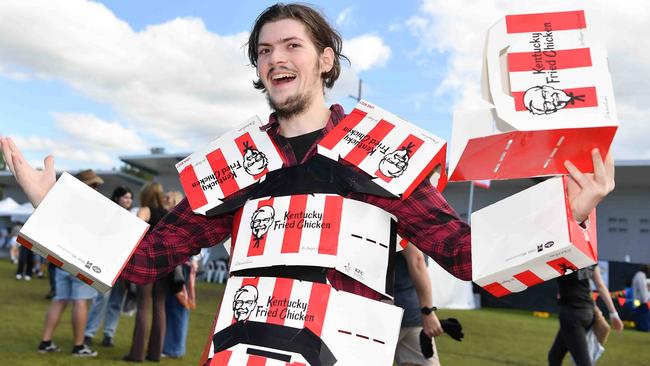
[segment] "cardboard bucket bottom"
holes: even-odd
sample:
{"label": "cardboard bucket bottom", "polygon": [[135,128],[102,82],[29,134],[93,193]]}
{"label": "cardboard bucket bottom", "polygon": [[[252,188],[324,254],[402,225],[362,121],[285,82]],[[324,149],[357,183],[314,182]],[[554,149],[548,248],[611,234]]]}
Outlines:
{"label": "cardboard bucket bottom", "polygon": [[[263,357],[270,360],[285,360],[283,364],[304,363],[311,365],[328,365],[335,360],[335,365],[354,365],[367,364],[391,366],[399,332],[402,310],[398,307],[334,289],[330,285],[283,278],[261,277],[231,277],[228,282],[215,326],[208,356],[215,363],[218,358]],[[219,365],[235,365],[234,361],[219,361]]]}

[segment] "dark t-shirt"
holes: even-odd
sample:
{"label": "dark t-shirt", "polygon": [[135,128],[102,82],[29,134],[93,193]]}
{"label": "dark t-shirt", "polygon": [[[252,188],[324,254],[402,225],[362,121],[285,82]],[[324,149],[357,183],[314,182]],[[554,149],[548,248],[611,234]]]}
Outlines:
{"label": "dark t-shirt", "polygon": [[300,163],[318,136],[322,133],[322,129],[320,129],[303,135],[287,138],[287,140],[291,146],[297,161]]}
{"label": "dark t-shirt", "polygon": [[558,303],[561,305],[576,308],[590,308],[594,306],[593,300],[591,296],[591,291],[589,279],[593,277],[594,266],[584,268],[567,275],[558,278],[559,296]]}
{"label": "dark t-shirt", "polygon": [[[404,311],[401,327],[407,327],[422,326],[420,308],[420,303],[413,283],[408,272],[408,269],[406,261],[401,253],[397,253],[395,256],[395,282],[394,301],[395,305],[401,307]],[[425,261],[428,259],[425,256]]]}
{"label": "dark t-shirt", "polygon": [[150,218],[149,222],[150,228],[149,230],[153,229],[160,220],[166,215],[168,211],[162,208],[157,208],[149,207],[150,211]]}

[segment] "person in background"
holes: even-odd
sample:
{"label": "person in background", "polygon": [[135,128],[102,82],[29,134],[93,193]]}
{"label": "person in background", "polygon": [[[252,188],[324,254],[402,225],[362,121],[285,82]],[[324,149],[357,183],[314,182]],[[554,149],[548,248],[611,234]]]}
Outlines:
{"label": "person in background", "polygon": [[[90,346],[103,318],[103,324],[104,336],[101,345],[105,347],[113,347],[115,333],[118,325],[125,289],[124,281],[118,278],[111,290],[105,293],[98,293],[94,300],[90,311],[88,321],[84,333],[84,343]],[[110,199],[126,210],[130,210],[133,204],[133,194],[128,187],[118,186],[113,192]]]}
{"label": "person in background", "polygon": [[[194,288],[199,261],[199,256],[193,256],[186,262],[179,266],[185,282],[174,291],[170,291],[165,302],[165,312],[167,319],[167,331],[165,334],[165,340],[163,344],[163,357],[179,358],[185,356],[185,346],[187,338],[187,332],[190,322],[190,310],[196,308],[196,298]],[[168,192],[165,196],[165,203],[168,210],[172,209],[183,199],[183,195],[179,192]]]}
{"label": "person in background", "polygon": [[32,271],[33,275],[41,279],[45,277],[44,276],[43,270],[46,266],[46,262],[45,258],[35,253],[33,253],[34,258],[33,265],[33,269]]}
{"label": "person in background", "polygon": [[[423,254],[418,248],[402,239],[406,245],[404,250],[396,255],[395,266],[395,290],[394,297],[395,305],[404,309],[403,317],[395,355],[395,362],[400,366],[440,366],[439,358],[433,338],[443,333],[442,326],[434,311],[432,300],[431,282],[428,273],[426,260]],[[422,330],[431,340],[433,356],[425,359],[420,344],[420,334]]]}
{"label": "person in background", "polygon": [[[145,358],[150,361],[158,362],[161,358],[163,342],[166,329],[165,301],[168,291],[168,278],[164,277],[152,283],[136,286],[136,295],[137,309],[132,344],[129,352],[122,359],[126,361],[143,362]],[[162,185],[156,182],[150,182],[144,186],[140,193],[140,208],[137,213],[138,217],[150,224],[150,231],[167,212],[164,206],[164,193]],[[152,319],[147,350],[145,346],[147,335],[149,311],[153,307]]]}
{"label": "person in background", "polygon": [[[189,318],[190,310],[195,308],[195,296],[194,285],[198,268],[199,256],[193,256],[185,263],[179,266],[180,270],[183,275],[184,283],[180,284],[170,284],[171,290],[167,296],[165,305],[166,311],[166,331],[163,348],[163,357],[178,358],[184,356],[186,349],[186,341],[189,323]],[[168,210],[172,209],[183,199],[183,195],[177,191],[167,192],[165,199],[165,203]]]}
{"label": "person in background", "polygon": [[9,247],[10,247],[10,259],[13,264],[17,264],[18,262],[20,250],[20,246],[17,241],[17,237],[19,229],[16,224],[12,228],[9,238],[7,239]]}
{"label": "person in background", "polygon": [[50,290],[49,291],[45,296],[46,299],[51,299],[55,296],[56,292],[56,287],[55,274],[56,266],[52,263],[48,261],[47,267]]}
{"label": "person in background", "polygon": [[[87,301],[96,296],[97,291],[71,274],[60,269],[56,268],[54,272],[56,284],[56,295],[53,297],[47,312],[41,341],[38,347],[38,352],[43,353],[57,352],[61,349],[51,340],[62,315],[68,303],[72,302],[73,349],[72,355],[78,357],[93,357],[97,356],[97,352],[93,350],[83,342],[84,332],[86,325],[88,312]],[[85,170],[77,173],[76,178],[93,188],[98,189],[104,181],[91,170]]]}
{"label": "person in background", "polygon": [[[31,277],[33,273],[34,260],[34,256],[33,252],[29,249],[21,245],[19,249],[18,263],[16,275],[16,279],[19,280],[23,279],[27,281],[31,280]],[[16,225],[14,228],[17,236],[17,234],[23,226],[21,225]]]}
{"label": "person in background", "polygon": [[650,265],[644,265],[634,274],[632,281],[632,289],[634,300],[634,313],[636,328],[638,330],[646,332],[650,331],[650,312],[648,307],[648,303],[650,300],[650,294],[648,291],[648,283],[647,279],[650,274]]}
{"label": "person in background", "polygon": [[584,268],[558,278],[559,296],[559,317],[560,327],[553,344],[548,354],[548,366],[560,366],[567,352],[571,354],[577,366],[592,366],[592,361],[588,349],[586,334],[594,321],[594,310],[595,304],[591,293],[590,278],[594,282],[601,298],[609,311],[609,317],[612,327],[620,333],[624,327],[615,308],[609,291],[602,280],[598,265]]}
{"label": "person in background", "polygon": [[4,227],[0,227],[0,248],[4,248],[3,249],[10,243],[8,243],[9,235],[9,231],[8,229]]}

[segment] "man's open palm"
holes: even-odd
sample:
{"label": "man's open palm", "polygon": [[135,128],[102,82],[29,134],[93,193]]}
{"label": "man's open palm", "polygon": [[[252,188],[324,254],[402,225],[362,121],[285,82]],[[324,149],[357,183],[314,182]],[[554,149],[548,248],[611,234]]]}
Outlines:
{"label": "man's open palm", "polygon": [[0,137],[0,141],[3,155],[9,169],[16,179],[19,185],[25,193],[32,204],[37,207],[55,183],[56,177],[54,166],[54,158],[50,155],[44,159],[44,170],[37,170],[30,166],[11,138],[7,137]]}

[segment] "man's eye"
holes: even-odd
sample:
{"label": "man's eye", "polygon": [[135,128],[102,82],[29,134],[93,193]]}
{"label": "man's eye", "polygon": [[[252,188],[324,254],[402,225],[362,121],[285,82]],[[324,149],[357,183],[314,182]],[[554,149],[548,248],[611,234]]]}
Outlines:
{"label": "man's eye", "polygon": [[264,49],[259,49],[258,51],[258,55],[262,55],[267,54],[270,52],[270,49],[266,48],[262,48]]}
{"label": "man's eye", "polygon": [[289,48],[294,48],[301,47],[301,45],[297,43],[290,43],[289,46]]}

